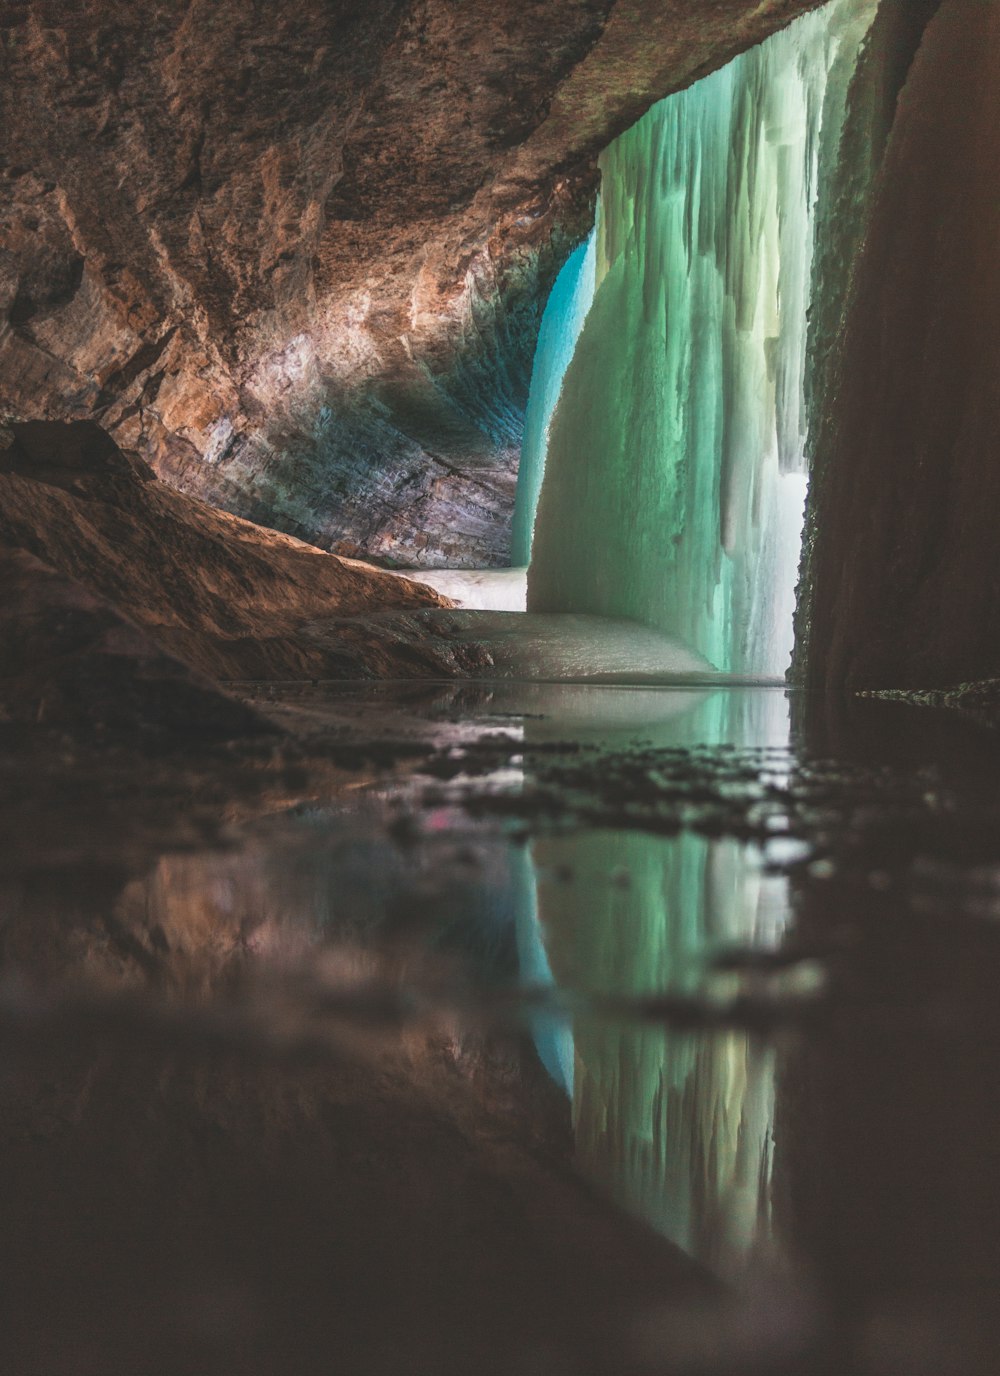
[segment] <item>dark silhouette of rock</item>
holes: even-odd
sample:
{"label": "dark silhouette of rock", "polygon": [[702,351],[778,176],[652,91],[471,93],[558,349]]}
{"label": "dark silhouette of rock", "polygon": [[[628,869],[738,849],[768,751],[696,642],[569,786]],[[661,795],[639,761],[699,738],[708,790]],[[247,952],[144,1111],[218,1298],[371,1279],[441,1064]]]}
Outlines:
{"label": "dark silhouette of rock", "polygon": [[159,648],[151,638],[102,599],[24,551],[0,547],[0,578],[5,594],[0,604],[0,712],[9,719],[40,726],[141,736],[146,743],[181,738],[189,742],[207,735],[225,738],[247,737],[274,730],[265,719]]}
{"label": "dark silhouette of rock", "polygon": [[474,665],[477,653],[427,633],[405,639],[380,635],[377,626],[358,620],[374,612],[447,606],[447,602],[431,590],[370,566],[342,559],[218,511],[159,482],[139,457],[124,453],[94,422],[34,422],[11,426],[12,441],[0,455],[0,540],[31,553],[136,624],[162,652],[215,679],[277,679],[385,677],[450,672]]}

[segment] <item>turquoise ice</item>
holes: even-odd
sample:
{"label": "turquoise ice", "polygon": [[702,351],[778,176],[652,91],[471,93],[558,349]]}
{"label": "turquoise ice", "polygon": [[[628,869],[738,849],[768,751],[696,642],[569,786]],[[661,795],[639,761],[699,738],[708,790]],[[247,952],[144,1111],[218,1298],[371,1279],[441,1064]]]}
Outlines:
{"label": "turquoise ice", "polygon": [[[806,344],[817,190],[837,143],[822,137],[824,121],[840,110],[858,49],[875,11],[874,0],[835,0],[688,89],[659,103],[603,153],[595,251],[595,294],[561,386],[556,379],[559,352],[573,332],[553,318],[541,343],[531,407],[543,440],[549,399],[559,398],[550,422],[528,581],[528,610],[582,612],[635,620],[679,638],[725,672],[780,676],[788,667],[807,475],[805,393]],[[580,303],[568,288],[551,303],[555,317],[559,301]],[[529,472],[538,471],[537,451],[527,447]]]}

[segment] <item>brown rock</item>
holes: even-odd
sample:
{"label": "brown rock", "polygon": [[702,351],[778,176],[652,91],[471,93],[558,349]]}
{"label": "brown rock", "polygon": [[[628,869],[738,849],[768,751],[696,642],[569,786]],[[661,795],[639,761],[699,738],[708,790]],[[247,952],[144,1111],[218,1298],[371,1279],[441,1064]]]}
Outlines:
{"label": "brown rock", "polygon": [[0,710],[7,719],[48,727],[138,733],[148,741],[180,736],[188,740],[207,735],[228,738],[252,736],[274,729],[254,711],[224,694],[212,683],[160,649],[155,642],[110,605],[24,551],[0,547],[0,580],[5,592],[0,607]]}
{"label": "brown rock", "polygon": [[[0,458],[0,540],[30,552],[140,627],[156,646],[208,676],[226,678],[314,678],[391,676],[403,672],[391,643],[367,626],[348,620],[377,611],[449,605],[433,591],[381,570],[323,553],[296,540],[219,512],[156,481],[139,458],[125,454],[92,422],[14,424],[12,442]],[[440,672],[441,653],[452,656],[450,646],[438,651],[431,638],[419,653],[406,648],[406,674]],[[336,636],[316,634],[332,618],[339,624]],[[16,609],[18,593],[6,598]]]}
{"label": "brown rock", "polygon": [[176,485],[236,512],[324,545],[426,564],[503,562],[534,340],[546,291],[561,259],[590,222],[596,152],[655,101],[758,41],[816,0],[468,0],[373,0],[361,7],[338,0],[304,0],[294,6],[226,0],[166,0],[134,8],[103,0],[25,0],[0,15],[0,319],[0,417],[96,418]]}
{"label": "brown rock", "polygon": [[937,689],[1000,676],[1000,595],[995,514],[1000,500],[1000,260],[996,251],[1000,233],[1000,90],[995,77],[1000,54],[1000,9],[948,0],[930,20],[902,91],[866,233],[856,266],[828,391],[831,400],[820,431],[811,496],[813,538],[803,622],[811,625],[806,681],[811,688]]}

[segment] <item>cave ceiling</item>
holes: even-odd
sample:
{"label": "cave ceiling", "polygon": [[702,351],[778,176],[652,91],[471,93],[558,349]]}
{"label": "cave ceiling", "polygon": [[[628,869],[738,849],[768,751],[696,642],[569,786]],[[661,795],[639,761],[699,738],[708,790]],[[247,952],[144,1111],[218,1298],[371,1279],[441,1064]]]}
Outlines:
{"label": "cave ceiling", "polygon": [[816,4],[811,0],[379,0],[340,4],[329,0],[166,0],[139,6],[120,0],[28,0],[0,4],[2,95],[0,235],[0,420],[94,418],[175,486],[326,547],[407,564],[503,564],[533,347],[548,286],[592,216],[597,153],[657,99],[683,86]]}

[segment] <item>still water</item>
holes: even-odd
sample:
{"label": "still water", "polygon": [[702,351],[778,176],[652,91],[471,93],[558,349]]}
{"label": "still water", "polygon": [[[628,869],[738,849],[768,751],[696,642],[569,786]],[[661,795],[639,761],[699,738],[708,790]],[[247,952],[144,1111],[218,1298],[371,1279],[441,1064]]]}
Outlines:
{"label": "still water", "polygon": [[[165,854],[116,890],[45,900],[65,903],[62,939],[34,952],[16,936],[37,918],[38,894],[29,884],[5,891],[9,957],[37,979],[57,983],[70,967],[101,991],[150,991],[181,1013],[224,1005],[231,1022],[277,1044],[304,1029],[321,1038],[328,1017],[379,1030],[443,1017],[456,1047],[470,1024],[518,1028],[571,1129],[573,1171],[737,1293],[767,1292],[765,1325],[794,1319],[818,1328],[843,1370],[973,1371],[994,1342],[989,1295],[1000,1254],[1000,1016],[994,992],[1000,972],[1000,862],[995,737],[972,724],[896,704],[805,704],[780,689],[594,687],[504,683],[489,685],[323,686],[288,694],[279,705],[337,743],[369,733],[383,759],[237,828],[227,848]],[[97,921],[102,940],[79,937]]]}

